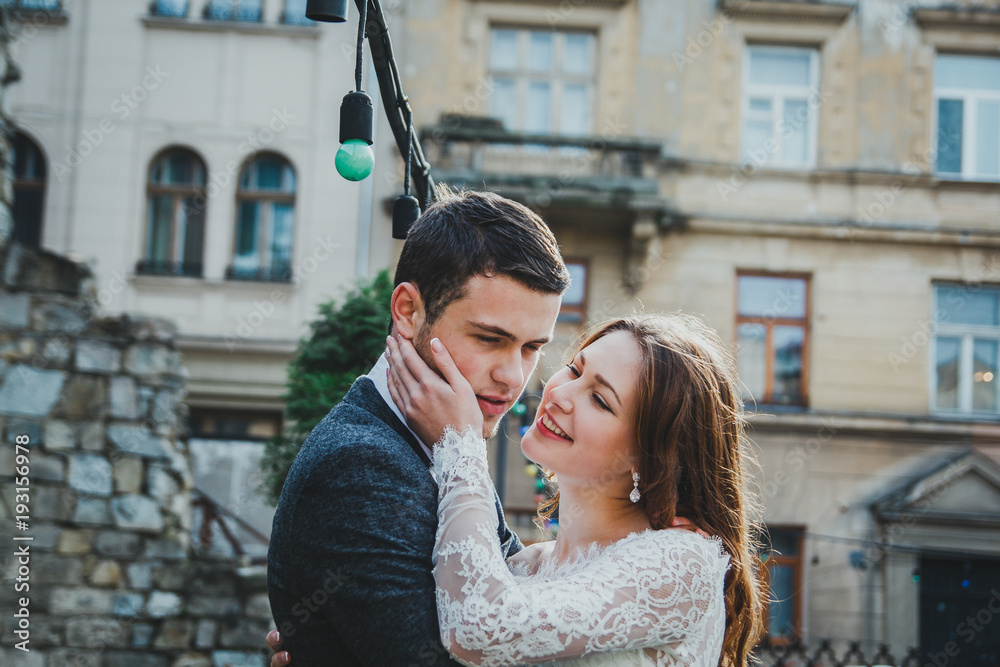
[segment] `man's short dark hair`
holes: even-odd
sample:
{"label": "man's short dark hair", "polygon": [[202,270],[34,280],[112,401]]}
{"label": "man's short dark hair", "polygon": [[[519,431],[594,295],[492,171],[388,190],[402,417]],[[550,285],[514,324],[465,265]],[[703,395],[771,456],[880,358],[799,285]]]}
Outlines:
{"label": "man's short dark hair", "polygon": [[506,275],[532,290],[544,293],[561,294],[569,287],[570,278],[553,235],[540,217],[523,205],[493,193],[466,191],[456,192],[446,187],[438,187],[437,199],[413,225],[404,244],[395,275],[395,286],[408,281],[417,285],[424,303],[427,324],[433,323],[450,303],[463,297],[468,280],[477,275],[489,276]]}

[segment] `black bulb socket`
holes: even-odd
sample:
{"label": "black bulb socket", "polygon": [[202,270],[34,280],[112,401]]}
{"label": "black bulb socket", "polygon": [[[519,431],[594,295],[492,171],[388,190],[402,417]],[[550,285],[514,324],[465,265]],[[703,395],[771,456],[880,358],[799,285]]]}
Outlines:
{"label": "black bulb socket", "polygon": [[348,16],[348,0],[307,0],[305,14],[307,18],[316,21],[336,23],[341,23],[346,21]]}
{"label": "black bulb socket", "polygon": [[349,140],[365,140],[370,146],[373,142],[373,120],[374,116],[372,99],[365,93],[358,90],[347,94],[343,100],[341,107],[340,120],[340,142],[344,143]]}
{"label": "black bulb socket", "polygon": [[393,205],[392,236],[395,239],[404,240],[412,226],[421,215],[420,205],[418,201],[415,197],[408,195],[404,195],[396,198]]}

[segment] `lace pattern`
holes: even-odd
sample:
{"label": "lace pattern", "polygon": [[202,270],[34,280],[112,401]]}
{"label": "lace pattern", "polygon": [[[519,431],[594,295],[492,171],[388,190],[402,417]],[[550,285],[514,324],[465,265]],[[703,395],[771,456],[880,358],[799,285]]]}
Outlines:
{"label": "lace pattern", "polygon": [[684,665],[717,667],[725,626],[723,586],[729,558],[715,541],[681,530],[649,530],[633,534],[604,548],[593,546],[567,563],[546,562],[532,575],[524,567],[510,569],[502,557],[497,536],[498,522],[482,436],[470,429],[462,433],[449,429],[434,450],[433,469],[439,484],[438,528],[434,553],[434,573],[442,643],[455,658],[466,665],[519,665],[573,659],[575,664],[591,667],[635,665]]}

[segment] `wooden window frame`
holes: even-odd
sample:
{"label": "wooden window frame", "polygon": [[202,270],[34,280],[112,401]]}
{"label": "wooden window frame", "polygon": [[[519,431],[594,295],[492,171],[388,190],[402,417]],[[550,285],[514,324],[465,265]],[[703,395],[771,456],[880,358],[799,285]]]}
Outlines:
{"label": "wooden window frame", "polygon": [[[802,619],[802,602],[805,538],[806,527],[799,525],[775,525],[768,527],[768,531],[772,530],[798,533],[797,555],[791,556],[768,551],[769,555],[766,561],[762,561],[759,575],[767,593],[767,608],[764,614],[763,620],[765,628],[765,635],[770,643],[774,645],[790,645],[801,639],[803,626]],[[794,590],[792,598],[793,629],[791,637],[771,637],[769,608],[772,603],[771,596],[770,582],[771,576],[770,571],[771,565],[791,566],[794,570],[793,582]]]}
{"label": "wooden window frame", "polygon": [[[136,273],[171,276],[202,277],[204,263],[205,243],[205,233],[207,225],[207,191],[208,171],[206,163],[198,153],[191,149],[183,146],[171,146],[157,153],[151,161],[146,181],[146,232],[142,260],[138,263]],[[184,153],[191,157],[202,170],[202,184],[174,185],[153,183],[153,172],[159,162],[174,152]],[[179,236],[177,226],[179,209],[184,206],[184,199],[190,197],[201,203],[202,224],[201,256],[195,259],[183,257],[183,247],[178,246]],[[170,226],[167,265],[160,271],[152,258],[151,247],[153,240],[153,214],[151,203],[155,196],[169,197],[171,201]]]}
{"label": "wooden window frame", "polygon": [[[765,386],[764,397],[753,397],[759,404],[806,407],[809,405],[809,360],[811,332],[810,327],[812,310],[811,275],[800,273],[777,273],[749,270],[738,270],[736,276],[735,300],[734,304],[735,320],[734,336],[737,346],[739,341],[739,325],[744,324],[763,324],[766,328],[766,347]],[[805,284],[805,315],[801,318],[789,318],[753,316],[744,316],[740,314],[739,303],[740,292],[739,287],[740,278],[748,276],[802,280]],[[801,390],[799,401],[790,403],[773,403],[773,385],[774,351],[772,345],[772,336],[773,326],[802,326],[804,331],[802,354],[802,367]]]}
{"label": "wooden window frame", "polygon": [[[30,135],[15,128],[12,133],[11,140],[11,158],[13,162],[12,177],[12,191],[13,197],[11,209],[12,217],[15,212],[15,204],[18,192],[33,191],[39,193],[39,210],[38,219],[33,222],[37,229],[38,245],[40,246],[44,229],[45,207],[45,195],[47,187],[48,168],[47,159],[38,142],[33,139]],[[14,155],[15,147],[18,141],[29,146],[33,153],[40,163],[41,177],[30,177],[16,173],[16,156]],[[13,237],[17,228],[17,220],[12,218],[12,228],[11,233]],[[22,221],[21,231],[22,235],[26,231],[24,221]]]}
{"label": "wooden window frame", "polygon": [[[227,271],[227,278],[234,280],[256,280],[274,282],[288,282],[292,280],[291,267],[294,255],[295,221],[294,217],[296,200],[299,182],[297,173],[293,163],[285,155],[272,151],[263,151],[250,156],[244,163],[240,170],[237,182],[235,215],[232,240],[232,264]],[[249,200],[262,208],[262,217],[257,240],[258,246],[259,264],[255,272],[246,275],[245,270],[237,270],[235,266],[238,246],[240,213],[241,205]],[[293,227],[292,254],[286,271],[275,271],[279,268],[271,257],[266,264],[264,250],[267,245],[266,241],[273,235],[275,204],[286,204],[291,206],[293,211]],[[252,167],[259,159],[276,158],[284,163],[283,167],[289,168],[293,176],[293,187],[291,192],[275,190],[244,189],[242,185],[244,171]]]}

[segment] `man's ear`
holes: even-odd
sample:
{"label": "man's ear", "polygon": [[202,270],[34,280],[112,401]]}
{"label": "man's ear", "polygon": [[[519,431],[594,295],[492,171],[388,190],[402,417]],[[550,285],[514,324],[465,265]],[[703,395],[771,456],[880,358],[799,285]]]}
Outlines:
{"label": "man's ear", "polygon": [[396,332],[404,338],[412,340],[417,332],[423,327],[426,318],[423,300],[416,285],[409,282],[403,282],[396,286],[392,294],[390,308]]}

